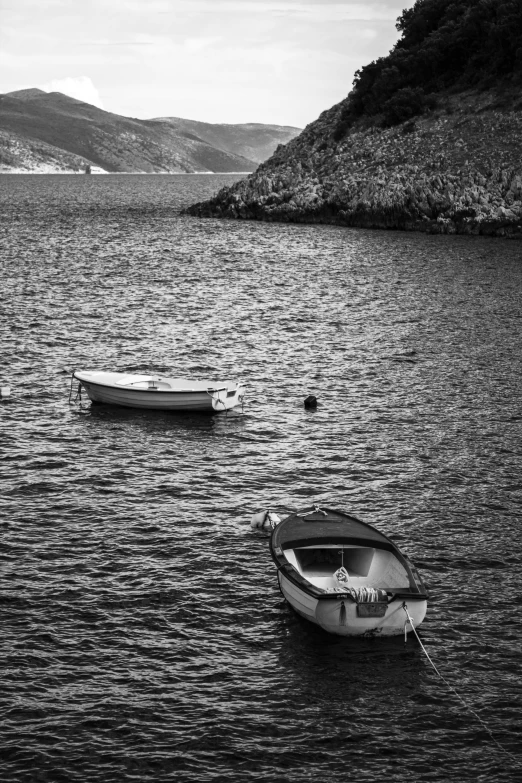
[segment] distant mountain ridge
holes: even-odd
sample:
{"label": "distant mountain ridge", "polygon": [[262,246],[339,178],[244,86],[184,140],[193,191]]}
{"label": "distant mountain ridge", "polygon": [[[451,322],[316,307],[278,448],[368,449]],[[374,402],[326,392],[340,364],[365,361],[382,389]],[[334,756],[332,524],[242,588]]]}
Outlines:
{"label": "distant mountain ridge", "polygon": [[300,130],[272,125],[215,125],[176,118],[143,120],[116,115],[58,92],[50,93],[34,88],[0,95],[0,172],[67,172],[84,171],[87,166],[94,166],[108,172],[143,173],[250,172],[278,146],[298,134]]}
{"label": "distant mountain ridge", "polygon": [[301,129],[290,126],[267,125],[257,123],[235,124],[212,124],[173,117],[164,117],[154,120],[160,122],[168,122],[180,131],[190,133],[212,145],[224,151],[240,155],[259,164],[268,158],[275,150],[279,144],[285,144],[300,133]]}

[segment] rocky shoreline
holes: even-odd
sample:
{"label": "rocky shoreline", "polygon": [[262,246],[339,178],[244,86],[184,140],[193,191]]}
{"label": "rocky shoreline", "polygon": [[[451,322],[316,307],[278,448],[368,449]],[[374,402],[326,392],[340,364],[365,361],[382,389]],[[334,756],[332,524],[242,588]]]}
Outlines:
{"label": "rocky shoreline", "polygon": [[438,109],[427,115],[391,128],[354,126],[342,140],[336,141],[335,134],[343,103],[325,112],[298,137],[276,151],[273,156],[246,179],[221,190],[213,199],[190,206],[184,213],[195,216],[309,223],[326,223],[357,227],[418,231],[447,234],[472,234],[522,238],[522,112],[499,107],[498,95],[469,93],[447,96]]}

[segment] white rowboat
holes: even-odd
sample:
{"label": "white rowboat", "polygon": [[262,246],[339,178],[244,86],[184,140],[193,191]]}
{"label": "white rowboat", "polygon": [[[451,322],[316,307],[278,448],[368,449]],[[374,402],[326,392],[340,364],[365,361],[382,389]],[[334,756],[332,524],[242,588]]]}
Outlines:
{"label": "white rowboat", "polygon": [[334,635],[348,636],[397,635],[412,631],[411,619],[415,628],[423,622],[427,608],[427,592],[415,567],[390,539],[376,529],[348,514],[315,506],[291,515],[274,528],[270,541],[270,550],[278,571],[279,586],[284,597],[296,612]]}
{"label": "white rowboat", "polygon": [[93,402],[127,407],[154,410],[179,411],[216,412],[232,409],[243,401],[245,388],[242,383],[235,381],[218,382],[207,380],[196,381],[180,378],[170,378],[158,375],[135,375],[123,373],[95,371],[81,371],[75,370],[72,377],[78,381]]}

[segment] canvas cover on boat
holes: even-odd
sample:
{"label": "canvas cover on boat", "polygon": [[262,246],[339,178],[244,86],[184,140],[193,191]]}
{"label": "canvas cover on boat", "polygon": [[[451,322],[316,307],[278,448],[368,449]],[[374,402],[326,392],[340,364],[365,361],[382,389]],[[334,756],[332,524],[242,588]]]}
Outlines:
{"label": "canvas cover on boat", "polygon": [[374,528],[349,515],[328,509],[314,510],[309,509],[302,512],[296,512],[284,520],[275,529],[272,535],[272,545],[283,549],[324,544],[335,544],[349,538],[350,543],[369,546],[374,546],[393,551],[397,549],[389,539]]}

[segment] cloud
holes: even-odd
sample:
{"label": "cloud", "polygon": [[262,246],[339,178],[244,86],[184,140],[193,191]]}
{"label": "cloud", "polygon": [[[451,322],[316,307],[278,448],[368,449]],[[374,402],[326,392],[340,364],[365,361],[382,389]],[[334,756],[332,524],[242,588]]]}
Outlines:
{"label": "cloud", "polygon": [[184,43],[184,47],[188,52],[192,52],[197,53],[209,48],[221,40],[217,35],[213,37],[197,37],[187,38]]}
{"label": "cloud", "polygon": [[72,97],[103,109],[104,107],[98,91],[89,77],[84,76],[78,77],[67,77],[62,79],[58,79],[39,86],[39,88],[47,92],[60,92]]}
{"label": "cloud", "polygon": [[129,17],[140,18],[145,17],[149,20],[156,15],[168,15],[180,20],[193,16],[220,16],[230,14],[243,17],[249,15],[298,18],[323,23],[329,21],[337,22],[350,21],[394,21],[401,12],[404,4],[411,6],[415,0],[148,0],[146,4],[141,0],[91,0],[91,3],[106,14],[108,8],[113,13],[123,13]]}
{"label": "cloud", "polygon": [[376,30],[372,28],[365,28],[358,30],[357,34],[359,38],[368,40],[372,40],[376,39],[378,34]]}
{"label": "cloud", "polygon": [[[400,11],[401,3],[395,0],[346,0],[176,0],[175,4],[177,12],[207,14],[247,14],[279,16],[286,16],[320,22],[331,21],[387,21],[396,19],[398,6]],[[155,3],[157,12],[172,13],[176,10],[161,0]]]}

